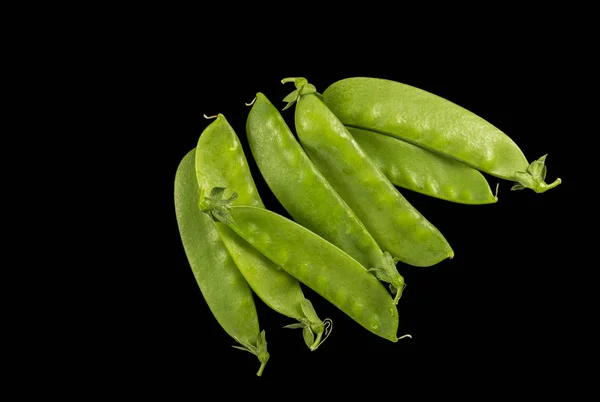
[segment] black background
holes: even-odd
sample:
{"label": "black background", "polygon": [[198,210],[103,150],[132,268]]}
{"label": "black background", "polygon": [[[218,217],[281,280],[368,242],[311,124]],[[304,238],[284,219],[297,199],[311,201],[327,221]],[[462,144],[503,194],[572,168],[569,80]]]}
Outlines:
{"label": "black background", "polygon": [[[555,350],[556,335],[568,327],[569,314],[560,296],[566,268],[561,264],[566,234],[563,228],[569,217],[560,209],[570,188],[565,172],[567,156],[561,148],[559,120],[552,118],[559,110],[544,79],[536,75],[537,68],[507,52],[490,51],[469,61],[465,53],[443,61],[453,68],[432,64],[413,64],[380,55],[368,61],[333,54],[296,64],[293,57],[281,59],[278,53],[233,55],[224,47],[209,43],[202,50],[163,46],[130,73],[132,94],[143,99],[142,129],[132,130],[134,140],[140,140],[146,163],[136,171],[152,178],[139,187],[148,203],[139,217],[149,239],[140,246],[140,254],[151,255],[147,262],[132,261],[130,268],[134,271],[122,325],[109,333],[121,355],[115,363],[144,381],[193,387],[197,381],[210,389],[211,382],[231,378],[248,386],[267,387],[285,383],[293,388],[296,381],[334,381],[321,379],[333,373],[344,382],[369,381],[376,386],[410,376],[427,377],[438,369],[465,381],[480,380],[529,382],[528,373],[537,372],[547,380],[558,368]],[[281,110],[283,97],[293,90],[293,84],[280,84],[282,77],[304,76],[321,92],[334,81],[351,76],[369,76],[396,80],[432,92],[469,109],[501,129],[517,143],[530,161],[547,153],[548,183],[561,176],[564,183],[544,195],[528,190],[511,192],[512,183],[487,176],[491,188],[500,183],[498,204],[471,206],[449,203],[401,189],[402,194],[443,233],[455,251],[455,258],[425,269],[397,264],[408,285],[398,306],[400,315],[399,333],[413,335],[395,344],[371,334],[308,288],[302,287],[321,318],[330,317],[334,323],[332,335],[316,352],[310,352],[304,344],[300,331],[281,328],[292,321],[272,311],[255,297],[261,328],[266,330],[270,360],[261,379],[255,375],[260,363],[254,356],[230,347],[236,343],[221,329],[205,303],[191,271],[179,237],[172,196],[174,175],[180,160],[195,145],[203,129],[211,122],[202,115],[224,114],[242,142],[255,181],[267,208],[289,217],[271,193],[255,165],[247,145],[244,127],[249,107],[245,106],[261,91]],[[293,131],[293,109],[281,112]]]}
{"label": "black background", "polygon": [[[75,393],[85,401],[106,392],[112,398],[180,400],[225,399],[237,393],[262,399],[321,398],[326,388],[336,395],[360,391],[373,398],[423,399],[429,393],[460,397],[475,393],[479,401],[503,394],[512,398],[569,392],[568,400],[589,378],[595,345],[583,342],[596,318],[593,267],[595,208],[584,210],[586,202],[594,201],[594,165],[597,104],[592,94],[598,78],[589,44],[591,28],[585,17],[595,15],[582,7],[526,8],[495,4],[476,8],[452,3],[447,11],[427,2],[424,12],[410,11],[404,2],[397,10],[368,3],[331,9],[295,3],[276,5],[248,3],[248,15],[242,3],[202,2],[196,10],[170,9],[163,4],[57,10],[58,16],[31,7],[10,34],[9,42],[20,51],[5,62],[22,74],[7,74],[6,83],[17,88],[17,96],[7,95],[19,128],[5,131],[5,141],[20,139],[27,143],[21,149],[6,141],[5,157],[26,156],[8,166],[6,179],[33,166],[23,181],[31,197],[8,184],[5,198],[21,204],[29,199],[33,205],[23,212],[7,207],[5,216],[16,219],[23,231],[6,231],[9,238],[27,246],[3,266],[5,274],[22,273],[27,278],[22,292],[8,279],[3,282],[10,295],[4,310],[20,317],[16,324],[5,323],[5,333],[17,333],[19,343],[5,342],[5,351],[17,360],[6,364],[9,373],[22,376],[18,392]],[[231,348],[234,343],[213,318],[194,279],[179,237],[173,200],[173,184],[179,160],[194,146],[209,121],[202,116],[224,113],[244,145],[253,175],[267,207],[286,216],[265,184],[248,151],[244,130],[249,101],[261,90],[277,107],[293,88],[280,82],[282,77],[304,76],[321,91],[336,80],[357,75],[393,79],[438,94],[480,115],[509,135],[531,161],[547,153],[548,182],[560,176],[564,183],[545,194],[509,191],[512,183],[500,180],[499,203],[480,207],[453,204],[402,190],[402,194],[443,232],[457,256],[428,269],[397,265],[408,285],[401,300],[399,333],[414,336],[394,344],[368,332],[304,286],[319,315],[334,320],[333,334],[315,353],[307,351],[299,331],[280,328],[291,321],[273,312],[256,298],[261,327],[265,329],[271,358],[261,379],[255,375],[260,363],[253,355]],[[282,113],[292,128],[293,108]],[[421,397],[404,398],[410,387]],[[492,188],[499,181],[486,175]],[[30,44],[18,40],[30,36]]]}

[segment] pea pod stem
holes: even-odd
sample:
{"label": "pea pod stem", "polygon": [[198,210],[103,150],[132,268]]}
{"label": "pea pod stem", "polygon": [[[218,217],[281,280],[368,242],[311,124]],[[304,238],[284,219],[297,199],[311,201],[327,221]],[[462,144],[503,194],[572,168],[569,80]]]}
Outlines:
{"label": "pea pod stem", "polygon": [[248,352],[257,356],[261,364],[258,371],[256,375],[260,377],[262,374],[265,368],[270,356],[268,354],[266,355],[262,354],[262,355],[257,352],[256,348],[250,347],[242,347],[234,345],[232,347],[236,349],[241,350]]}
{"label": "pea pod stem", "polygon": [[562,183],[562,180],[559,178],[558,177],[555,181],[550,184],[542,183],[541,184],[541,185],[533,190],[537,192],[538,193],[544,193],[544,192],[554,188]]}
{"label": "pea pod stem", "polygon": [[395,295],[393,300],[396,305],[398,304],[399,300],[400,299],[402,294],[401,292],[396,290]]}
{"label": "pea pod stem", "polygon": [[[303,85],[307,82],[306,81],[304,78],[298,77],[289,77],[281,80],[282,85],[283,84],[291,82],[295,83],[297,89],[300,89],[302,85]],[[304,80],[301,84],[299,80]]]}
{"label": "pea pod stem", "polygon": [[397,304],[402,295],[405,288],[406,288],[406,284],[404,281],[403,286],[401,289],[397,288],[392,284],[389,285],[391,293],[395,295],[394,299],[394,303]]}
{"label": "pea pod stem", "polygon": [[257,376],[262,376],[262,375],[267,363],[267,361],[261,361],[261,364],[257,373]]}
{"label": "pea pod stem", "polygon": [[259,360],[261,364],[257,373],[257,376],[261,376],[268,361],[271,355],[267,351],[267,344],[266,339],[265,332],[266,331],[262,330],[256,341],[256,345],[253,345],[241,342],[238,338],[233,338],[244,346],[231,346],[239,350],[243,350],[255,355]]}
{"label": "pea pod stem", "polygon": [[315,351],[327,338],[330,335],[332,326],[332,320],[328,318],[326,318],[323,322],[323,327],[321,331],[317,332],[317,336],[313,344],[308,348],[312,351]]}
{"label": "pea pod stem", "polygon": [[316,350],[316,348],[318,348],[321,339],[323,335],[323,331],[322,331],[318,333],[317,332],[317,336],[314,343],[310,347],[309,349],[312,351]]}
{"label": "pea pod stem", "polygon": [[514,191],[526,188],[531,189],[537,193],[543,193],[561,184],[562,180],[558,177],[553,183],[549,184],[545,183],[547,169],[545,165],[545,160],[548,154],[545,154],[537,160],[528,165],[527,169],[524,171],[519,171],[515,173],[515,177],[513,178],[517,183],[510,189]]}

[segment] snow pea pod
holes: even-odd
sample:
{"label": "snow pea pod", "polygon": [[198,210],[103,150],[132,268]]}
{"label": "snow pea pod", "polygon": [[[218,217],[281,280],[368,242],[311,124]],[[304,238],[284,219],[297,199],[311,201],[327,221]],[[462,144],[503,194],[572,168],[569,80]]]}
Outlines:
{"label": "snow pea pod", "polygon": [[454,252],[442,234],[415,208],[407,201],[367,155],[350,134],[343,124],[321,100],[317,94],[315,87],[303,78],[287,78],[281,82],[294,82],[297,89],[285,99],[290,103],[296,102],[295,117],[296,132],[300,142],[312,161],[360,219],[382,248],[401,261],[414,266],[431,266],[447,258],[453,258]]}
{"label": "snow pea pod", "polygon": [[497,198],[492,192],[486,179],[479,171],[459,162],[404,141],[371,131],[347,126],[349,132],[374,163],[394,185],[426,195],[453,202],[474,205],[496,203]]}
{"label": "snow pea pod", "polygon": [[323,93],[324,102],[345,125],[374,131],[404,140],[455,159],[481,171],[499,178],[516,182],[511,190],[531,189],[538,193],[542,193],[557,186],[561,183],[560,177],[550,184],[545,183],[546,171],[545,162],[546,154],[530,164],[521,150],[514,141],[498,128],[474,113],[441,97],[418,88],[395,81],[365,77],[354,77],[338,81],[329,86]]}
{"label": "snow pea pod", "polygon": [[282,205],[295,221],[332,243],[353,257],[379,279],[390,284],[390,291],[395,295],[394,302],[397,303],[404,287],[404,279],[397,271],[393,257],[388,253],[384,253],[362,222],[311,161],[290,130],[280,113],[262,93],[258,93],[247,118],[246,130],[250,148],[259,169],[270,189]]}
{"label": "snow pea pod", "polygon": [[228,218],[225,223],[234,231],[263,254],[301,282],[322,296],[366,329],[377,335],[393,342],[397,342],[398,312],[395,304],[383,285],[358,262],[336,246],[299,224],[276,213],[261,208],[238,205],[227,207]]}
{"label": "snow pea pod", "polygon": [[261,376],[269,357],[264,330],[260,332],[258,318],[251,290],[230,256],[218,233],[213,220],[198,208],[199,187],[196,180],[195,167],[195,148],[183,158],[177,169],[174,187],[174,198],[177,222],[186,255],[202,294],[212,313],[222,328],[242,346],[233,346],[256,355],[261,364],[257,375]]}
{"label": "snow pea pod", "polygon": [[[224,224],[216,223],[216,227],[230,255],[243,276],[254,292],[272,309],[288,317],[298,320],[297,324],[288,325],[287,328],[301,328],[307,346],[314,352],[325,339],[331,330],[331,320],[321,321],[309,301],[304,296],[298,281],[265,257]],[[195,165],[198,183],[204,194],[209,194],[215,187],[219,190],[211,195],[229,198],[232,205],[240,204],[265,208],[254,182],[238,136],[223,114],[218,114],[213,122],[202,132],[197,143]],[[232,198],[233,193],[229,193],[229,188],[236,188],[236,196]]]}

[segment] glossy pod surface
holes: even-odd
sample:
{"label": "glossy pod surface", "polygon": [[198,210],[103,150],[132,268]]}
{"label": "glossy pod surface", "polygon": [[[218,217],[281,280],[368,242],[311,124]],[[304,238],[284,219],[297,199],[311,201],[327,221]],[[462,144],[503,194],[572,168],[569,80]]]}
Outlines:
{"label": "glossy pod surface", "polygon": [[232,206],[229,210],[234,223],[229,225],[232,229],[268,258],[337,307],[365,328],[378,335],[393,342],[397,341],[396,333],[398,326],[398,314],[395,304],[384,286],[359,263],[340,249],[299,224],[273,212],[261,208],[241,206]]}
{"label": "glossy pod surface", "polygon": [[234,201],[241,205],[250,205],[260,207],[265,207],[257,190],[238,136],[223,114],[218,114],[214,121],[203,131],[199,138],[196,150],[195,166],[198,183],[204,194],[208,194],[214,187],[225,187],[224,197],[228,198],[236,191],[238,198]]}
{"label": "glossy pod surface", "polygon": [[348,126],[347,129],[359,145],[387,178],[396,186],[448,201],[465,204],[488,204],[497,202],[497,198],[493,194],[485,177],[478,171],[464,164],[401,140],[372,131],[355,128]]}
{"label": "glossy pod surface", "polygon": [[332,243],[350,255],[368,269],[373,268],[380,269],[386,273],[388,281],[401,291],[404,286],[404,280],[398,273],[392,260],[386,257],[374,238],[352,210],[312,162],[292,133],[280,113],[263,94],[258,93],[248,117],[246,129],[251,150],[260,171],[272,192],[295,221]]}
{"label": "glossy pod surface", "polygon": [[238,235],[225,224],[220,222],[214,222],[231,256],[246,279],[250,277],[250,282],[254,285],[253,289],[273,309],[287,316],[300,320],[304,318],[300,305],[304,297],[298,281],[267,258],[255,248]]}
{"label": "glossy pod surface", "polygon": [[516,143],[499,129],[474,113],[446,99],[418,88],[398,82],[378,78],[354,77],[338,81],[329,86],[323,94],[324,102],[345,125],[374,131],[404,140],[455,159],[481,171],[500,178],[519,182],[523,185],[513,189],[531,188],[537,192],[543,192],[560,184],[560,179],[549,185],[544,182],[545,170],[542,175],[541,168],[545,158],[538,161],[539,168],[531,166]]}
{"label": "glossy pod surface", "polygon": [[[228,199],[235,192],[237,196],[230,205],[249,205],[259,207],[264,207],[251,174],[242,146],[236,133],[223,115],[219,114],[213,122],[204,130],[199,139],[196,151],[196,176],[204,194],[209,194],[215,186],[224,188],[223,197]],[[264,256],[224,224],[216,222],[216,227],[224,244],[237,267],[252,289],[268,306],[279,313],[309,325],[312,332],[317,334],[317,341],[308,346],[314,350],[319,344],[323,330],[322,320],[307,317],[300,306],[305,299],[298,281]]]}
{"label": "glossy pod surface", "polygon": [[405,140],[447,155],[473,166],[477,169],[502,178],[511,178],[515,170],[525,170],[528,165],[526,158],[514,142],[500,130],[475,114],[443,98],[418,88],[401,83],[382,79],[357,77],[338,81],[327,88],[323,94],[325,103],[344,124],[365,129],[373,130]]}
{"label": "glossy pod surface", "polygon": [[313,162],[361,220],[382,248],[401,261],[414,266],[431,266],[455,254],[442,234],[417,210],[405,199],[371,160],[354,139],[342,123],[313,92],[299,97],[296,105],[295,120],[296,130],[301,143]]}
{"label": "glossy pod surface", "polygon": [[260,375],[269,357],[266,348],[266,341],[263,345],[264,334],[260,334],[257,314],[251,290],[246,281],[239,271],[224,245],[212,219],[198,208],[199,191],[195,171],[195,148],[185,156],[178,167],[175,180],[174,197],[177,222],[185,252],[196,280],[203,296],[212,313],[224,330],[239,343],[249,350],[254,350],[262,364],[258,374]]}

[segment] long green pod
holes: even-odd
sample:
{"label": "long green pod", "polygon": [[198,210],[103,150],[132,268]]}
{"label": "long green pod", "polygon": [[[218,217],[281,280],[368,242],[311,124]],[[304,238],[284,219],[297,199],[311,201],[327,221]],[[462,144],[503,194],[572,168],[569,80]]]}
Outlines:
{"label": "long green pod", "polygon": [[398,312],[395,304],[383,285],[358,262],[336,246],[299,224],[276,213],[260,208],[239,205],[228,207],[230,221],[226,222],[234,231],[276,264],[330,302],[366,329],[379,336],[394,342],[399,339],[396,334],[398,326]]}
{"label": "long green pod", "polygon": [[294,82],[297,89],[293,98],[287,98],[290,103],[296,101],[295,120],[296,131],[300,142],[312,161],[360,219],[382,248],[403,262],[415,266],[431,266],[455,254],[442,234],[415,208],[409,203],[369,158],[343,124],[318,97],[314,86],[302,78],[282,79],[283,83]]}
{"label": "long green pod", "polygon": [[455,160],[414,145],[396,138],[370,131],[347,126],[349,132],[369,157],[394,185],[429,196],[452,202],[474,205],[497,203],[497,197],[493,194],[485,177],[477,170]]}
{"label": "long green pod", "polygon": [[231,258],[217,231],[214,221],[198,207],[199,191],[195,171],[195,148],[183,158],[177,169],[174,187],[174,198],[177,223],[186,255],[202,294],[213,315],[224,330],[243,347],[236,347],[257,355],[261,365],[256,375],[261,376],[269,357],[264,330],[260,332],[258,319],[251,289]]}
{"label": "long green pod", "polygon": [[[225,245],[236,265],[252,289],[264,303],[279,313],[298,321],[298,324],[292,324],[286,327],[302,328],[305,342],[310,349],[315,351],[326,338],[331,328],[331,320],[321,321],[309,301],[305,298],[298,281],[265,257],[225,225],[217,222],[216,226]],[[198,183],[204,194],[209,194],[214,187],[223,189],[219,196],[229,198],[234,194],[228,189],[236,189],[236,196],[231,200],[231,204],[248,205],[265,208],[254,182],[241,144],[237,135],[223,114],[217,114],[213,122],[202,132],[197,143],[195,165]]]}
{"label": "long green pod", "polygon": [[418,88],[395,81],[366,77],[355,77],[340,80],[329,86],[323,93],[324,102],[345,125],[374,131],[401,139],[453,158],[481,171],[500,178],[517,182],[512,189],[517,190],[529,188],[540,194],[562,183],[559,178],[550,184],[545,183],[546,169],[544,164],[546,155],[530,164],[517,144],[501,130],[474,113],[446,99]]}
{"label": "long green pod", "polygon": [[312,162],[295,138],[280,113],[262,93],[258,93],[247,118],[246,130],[251,151],[261,173],[272,192],[295,221],[332,243],[350,255],[382,281],[389,283],[397,304],[404,287],[404,280],[395,267],[395,262],[391,255],[383,252],[365,226]]}

